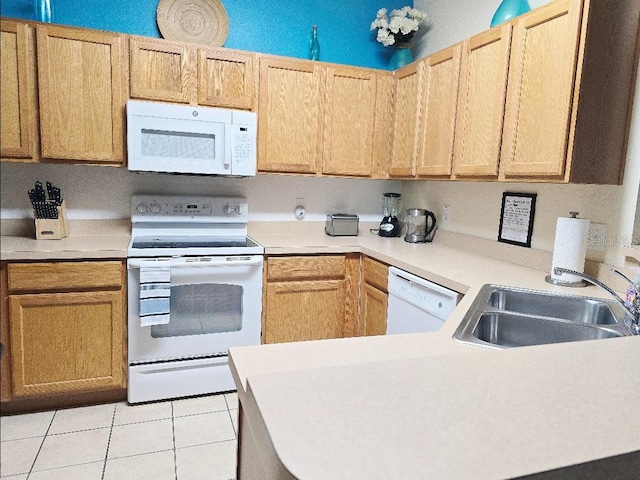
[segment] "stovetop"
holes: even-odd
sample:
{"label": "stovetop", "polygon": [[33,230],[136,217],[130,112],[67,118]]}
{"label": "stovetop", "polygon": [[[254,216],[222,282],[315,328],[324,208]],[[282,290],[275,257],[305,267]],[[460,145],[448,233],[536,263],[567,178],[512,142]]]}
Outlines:
{"label": "stovetop", "polygon": [[249,237],[234,238],[212,237],[134,237],[132,243],[131,248],[135,249],[164,248],[180,248],[184,249],[195,248],[207,248],[254,247],[259,245]]}
{"label": "stovetop", "polygon": [[248,207],[244,197],[147,195],[137,195],[132,197],[132,238],[128,250],[129,257],[191,256],[264,254],[264,248],[247,235]]}

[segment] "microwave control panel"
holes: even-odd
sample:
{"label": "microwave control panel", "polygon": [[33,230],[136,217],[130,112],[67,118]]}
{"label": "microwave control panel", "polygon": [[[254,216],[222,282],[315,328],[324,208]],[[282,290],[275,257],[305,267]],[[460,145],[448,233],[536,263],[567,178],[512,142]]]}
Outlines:
{"label": "microwave control panel", "polygon": [[254,126],[246,125],[232,125],[232,147],[233,163],[234,167],[242,167],[254,164],[255,155],[256,135]]}

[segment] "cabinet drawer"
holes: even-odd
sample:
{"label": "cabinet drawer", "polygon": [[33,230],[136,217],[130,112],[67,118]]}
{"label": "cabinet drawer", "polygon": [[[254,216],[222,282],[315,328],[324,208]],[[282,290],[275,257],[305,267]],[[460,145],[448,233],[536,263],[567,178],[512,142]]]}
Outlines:
{"label": "cabinet drawer", "polygon": [[8,288],[10,292],[23,291],[63,291],[67,289],[122,287],[124,279],[122,262],[116,261],[100,261],[96,262],[72,262],[8,264]]}
{"label": "cabinet drawer", "polygon": [[267,281],[279,281],[324,278],[344,278],[346,274],[346,261],[345,256],[315,256],[298,256],[276,257],[268,257],[267,262]]}
{"label": "cabinet drawer", "polygon": [[373,286],[387,293],[388,271],[388,265],[366,256],[363,259],[362,272],[363,270],[363,278],[364,282]]}

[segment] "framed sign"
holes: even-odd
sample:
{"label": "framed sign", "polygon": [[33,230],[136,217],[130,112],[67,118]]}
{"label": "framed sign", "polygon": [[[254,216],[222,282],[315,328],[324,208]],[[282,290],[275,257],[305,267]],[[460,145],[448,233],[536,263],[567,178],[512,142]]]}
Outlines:
{"label": "framed sign", "polygon": [[500,221],[498,237],[498,241],[530,248],[535,210],[535,206],[537,194],[525,193],[504,192],[503,195]]}

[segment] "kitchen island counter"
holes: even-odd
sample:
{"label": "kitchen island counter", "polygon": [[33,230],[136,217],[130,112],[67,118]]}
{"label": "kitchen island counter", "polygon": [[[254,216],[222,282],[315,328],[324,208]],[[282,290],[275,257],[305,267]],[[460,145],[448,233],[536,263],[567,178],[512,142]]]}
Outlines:
{"label": "kitchen island counter", "polygon": [[239,480],[246,478],[288,479],[465,478],[513,478],[544,472],[540,478],[590,478],[622,478],[601,472],[631,472],[629,478],[636,478],[640,465],[640,416],[636,413],[640,391],[640,336],[497,350],[458,343],[451,338],[482,285],[490,283],[604,298],[608,295],[595,287],[573,289],[546,284],[549,257],[522,248],[523,256],[531,256],[528,269],[509,260],[513,249],[505,248],[502,262],[481,252],[449,245],[445,234],[429,246],[371,236],[333,238],[316,235],[267,235],[257,232],[252,236],[266,247],[266,254],[287,254],[361,252],[466,294],[439,332],[316,341],[232,348],[230,358],[240,401]]}
{"label": "kitchen island counter", "polygon": [[[640,339],[628,337],[611,341],[581,342],[505,350],[436,355],[253,376],[248,379],[248,400],[244,400],[242,408],[257,416],[244,423],[263,445],[258,454],[267,478],[332,479],[515,478],[581,464],[587,470],[573,470],[574,478],[636,478],[640,464],[640,420],[636,407],[640,384],[637,362],[640,357]],[[609,462],[621,461],[628,477],[606,465],[607,476],[585,463],[618,456]]]}

